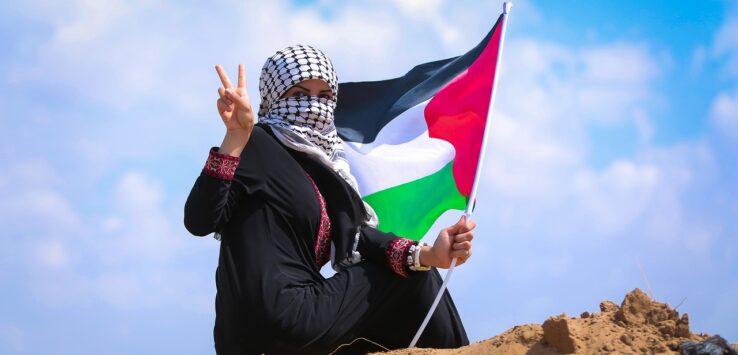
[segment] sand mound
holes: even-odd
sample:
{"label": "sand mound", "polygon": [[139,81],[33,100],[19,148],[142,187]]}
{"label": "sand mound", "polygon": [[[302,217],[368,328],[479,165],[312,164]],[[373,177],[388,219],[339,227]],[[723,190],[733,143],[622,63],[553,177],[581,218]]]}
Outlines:
{"label": "sand mound", "polygon": [[591,313],[585,312],[578,317],[570,317],[564,314],[549,318],[542,325],[534,324],[516,326],[495,337],[457,349],[447,350],[425,349],[408,349],[386,352],[381,354],[560,354],[572,353],[577,354],[639,354],[678,353],[680,344],[684,341],[703,341],[708,338],[708,334],[695,334],[690,332],[687,313],[680,317],[678,312],[667,305],[653,300],[638,288],[627,294],[620,306],[610,301],[605,301],[600,304],[600,312]]}

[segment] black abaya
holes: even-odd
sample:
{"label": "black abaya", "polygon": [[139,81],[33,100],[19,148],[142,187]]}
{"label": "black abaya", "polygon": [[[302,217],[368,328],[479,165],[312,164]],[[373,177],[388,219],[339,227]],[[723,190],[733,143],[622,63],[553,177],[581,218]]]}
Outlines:
{"label": "black abaya", "polygon": [[[442,283],[438,272],[410,272],[407,277],[399,276],[387,265],[388,249],[397,237],[363,225],[365,212],[356,193],[332,170],[308,155],[285,148],[261,126],[256,125],[232,179],[203,172],[196,180],[185,206],[185,225],[192,234],[203,236],[217,231],[221,236],[220,258],[216,274],[216,316],[214,334],[217,354],[286,353],[328,353],[360,336],[389,348],[407,347]],[[320,205],[311,178],[325,199],[334,240],[352,240],[357,227],[360,234],[358,249],[364,259],[326,279],[319,273],[314,247],[320,221]],[[468,344],[467,336],[452,300],[447,291],[417,346],[447,348]],[[338,238],[339,233],[350,233],[351,238]]]}

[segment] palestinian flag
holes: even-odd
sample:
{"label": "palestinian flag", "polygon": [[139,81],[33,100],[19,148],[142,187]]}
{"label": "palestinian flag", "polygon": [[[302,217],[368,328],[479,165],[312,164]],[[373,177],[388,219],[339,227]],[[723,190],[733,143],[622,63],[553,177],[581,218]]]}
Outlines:
{"label": "palestinian flag", "polygon": [[335,122],[340,136],[345,142],[346,154],[364,200],[373,207],[379,217],[379,230],[416,240],[421,239],[440,215],[449,209],[466,210],[479,159],[499,51],[503,20],[502,14],[492,29],[482,42],[462,56],[418,65],[402,77],[381,81],[340,83],[339,88],[340,97],[335,114]]}

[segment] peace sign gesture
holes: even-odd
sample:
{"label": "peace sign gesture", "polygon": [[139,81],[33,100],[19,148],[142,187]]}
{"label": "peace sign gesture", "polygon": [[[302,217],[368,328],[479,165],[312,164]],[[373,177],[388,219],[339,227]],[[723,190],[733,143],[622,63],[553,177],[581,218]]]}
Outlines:
{"label": "peace sign gesture", "polygon": [[222,66],[216,64],[215,68],[223,85],[218,91],[220,97],[217,101],[217,105],[218,111],[228,131],[239,130],[243,130],[250,135],[254,125],[254,116],[253,111],[246,89],[245,71],[243,63],[238,65],[238,83],[236,89],[232,86],[231,82]]}

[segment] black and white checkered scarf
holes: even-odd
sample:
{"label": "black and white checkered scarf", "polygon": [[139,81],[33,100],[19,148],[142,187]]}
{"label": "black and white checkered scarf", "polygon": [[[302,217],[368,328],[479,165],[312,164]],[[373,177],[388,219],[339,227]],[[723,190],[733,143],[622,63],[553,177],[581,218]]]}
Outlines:
{"label": "black and white checkered scarf", "polygon": [[[342,141],[338,136],[333,120],[333,114],[336,104],[338,84],[336,74],[331,61],[319,50],[303,44],[284,48],[268,59],[262,69],[259,86],[261,97],[259,112],[259,121],[268,124],[281,133],[289,131],[286,136],[291,143],[305,144],[309,147],[321,150],[330,161],[345,160]],[[281,98],[283,94],[296,84],[308,79],[317,79],[325,81],[333,92],[333,99],[320,98],[312,96]]]}
{"label": "black and white checkered scarf", "polygon": [[[262,69],[259,86],[261,101],[258,114],[259,122],[270,126],[275,135],[285,146],[314,156],[335,171],[359,193],[358,184],[350,169],[344,150],[343,142],[338,135],[334,122],[334,112],[338,95],[338,81],[332,62],[322,51],[308,45],[295,45],[276,52],[272,57],[268,58]],[[310,96],[280,98],[294,85],[308,79],[317,79],[325,81],[333,92],[333,99]],[[378,225],[376,214],[370,206],[365,203],[371,219],[366,223],[373,226]]]}

